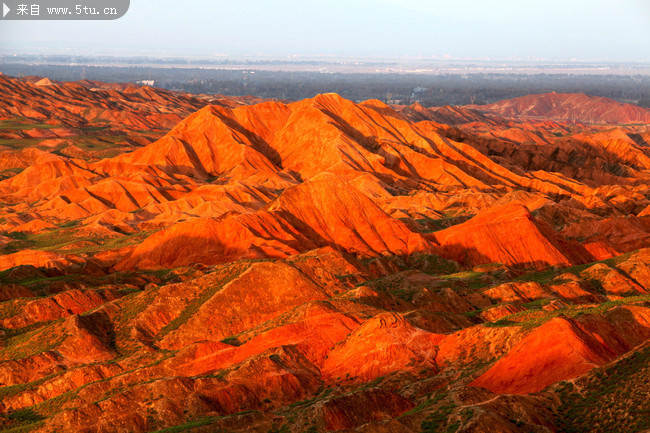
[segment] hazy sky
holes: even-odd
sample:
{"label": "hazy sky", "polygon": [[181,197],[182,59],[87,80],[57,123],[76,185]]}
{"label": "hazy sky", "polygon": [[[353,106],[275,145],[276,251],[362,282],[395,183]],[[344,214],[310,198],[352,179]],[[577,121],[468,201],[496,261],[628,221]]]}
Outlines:
{"label": "hazy sky", "polygon": [[127,55],[257,56],[322,55],[351,57],[360,56],[409,57],[421,56],[425,58],[449,56],[464,58],[633,61],[650,62],[650,0],[286,0],[132,0],[129,12],[118,21],[0,21],[0,52],[30,52]]}

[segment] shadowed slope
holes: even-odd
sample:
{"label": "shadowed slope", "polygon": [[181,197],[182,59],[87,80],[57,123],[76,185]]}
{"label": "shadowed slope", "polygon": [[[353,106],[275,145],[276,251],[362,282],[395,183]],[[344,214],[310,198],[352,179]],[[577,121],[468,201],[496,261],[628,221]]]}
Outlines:
{"label": "shadowed slope", "polygon": [[190,221],[178,224],[151,236],[135,249],[130,256],[117,265],[117,269],[142,268],[159,266],[176,267],[196,262],[207,263],[219,263],[242,258],[278,258],[324,246],[331,246],[344,251],[366,256],[385,254],[407,255],[417,251],[426,251],[431,245],[419,234],[412,231],[403,223],[390,217],[368,198],[346,183],[331,175],[323,175],[289,189],[264,210],[217,220],[210,218]]}

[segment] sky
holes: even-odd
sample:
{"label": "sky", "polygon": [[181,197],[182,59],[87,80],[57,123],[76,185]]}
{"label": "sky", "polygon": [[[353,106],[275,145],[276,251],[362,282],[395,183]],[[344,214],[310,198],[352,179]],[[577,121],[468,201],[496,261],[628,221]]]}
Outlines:
{"label": "sky", "polygon": [[131,0],[130,10],[117,21],[0,21],[0,53],[87,54],[133,56],[270,57],[274,58],[327,56],[334,58],[449,58],[511,60],[650,62],[650,0],[297,0]]}

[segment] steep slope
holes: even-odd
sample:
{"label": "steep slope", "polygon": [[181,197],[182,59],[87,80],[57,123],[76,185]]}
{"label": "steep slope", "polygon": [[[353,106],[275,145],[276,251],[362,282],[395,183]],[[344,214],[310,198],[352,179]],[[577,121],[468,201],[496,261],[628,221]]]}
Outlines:
{"label": "steep slope", "polygon": [[494,207],[466,222],[430,235],[440,246],[441,254],[456,261],[470,265],[493,263],[544,269],[550,266],[567,266],[594,261],[589,253],[579,245],[571,245],[547,228],[535,221],[526,207],[516,204],[509,204]]}
{"label": "steep slope", "polygon": [[[327,294],[299,271],[285,263],[262,262],[253,265],[238,277],[226,285],[209,300],[184,324],[165,337],[160,343],[162,348],[177,349],[185,347],[189,344],[204,340],[219,341],[260,324],[294,307],[309,301],[326,299]],[[230,321],[214,321],[213,315],[216,310]]]}
{"label": "steep slope", "polygon": [[415,233],[402,222],[391,218],[368,198],[350,185],[333,175],[324,174],[300,185],[287,190],[267,208],[268,212],[284,219],[306,236],[343,249],[348,252],[364,255],[390,254],[395,255],[406,255],[429,248],[428,242],[419,234]]}
{"label": "steep slope", "polygon": [[160,266],[171,267],[187,265],[196,262],[212,264],[244,258],[279,258],[320,247],[329,246],[351,253],[367,256],[382,254],[408,255],[414,252],[427,250],[430,246],[423,236],[412,231],[403,223],[390,217],[365,196],[346,183],[331,175],[324,175],[289,189],[263,210],[253,213],[227,217],[220,220],[209,218],[180,223],[149,237],[126,258],[115,267],[120,270]]}
{"label": "steep slope", "polygon": [[436,346],[443,337],[414,328],[402,317],[396,314],[387,313],[378,315],[365,322],[330,352],[321,369],[323,376],[330,381],[336,379],[340,380],[346,376],[357,382],[366,382],[396,371],[406,371],[409,366],[417,364],[420,368],[428,367],[434,370],[438,368],[435,362]]}
{"label": "steep slope", "polygon": [[543,325],[527,336],[504,357],[496,363],[486,372],[469,385],[484,387],[494,392],[522,394],[538,391],[551,384],[578,376],[598,366],[602,366],[646,340],[650,335],[648,324],[648,309],[641,309],[640,311],[614,310],[608,313],[611,318],[616,317],[616,327],[601,316],[585,316],[576,321],[563,318],[556,318]]}
{"label": "steep slope", "polygon": [[[268,150],[264,140],[256,133],[262,130],[267,139],[288,114],[285,105],[274,103],[269,103],[248,107],[243,107],[233,110],[216,106],[209,106],[198,111],[181,123],[162,139],[151,145],[132,153],[115,158],[114,162],[138,165],[153,165],[179,173],[195,176],[211,176],[227,175],[231,178],[237,179],[252,175],[259,172],[273,174],[279,170],[263,152]],[[241,119],[248,119],[248,123],[259,122],[254,128],[245,122],[241,124],[236,121],[238,114]],[[264,115],[256,114],[264,109]],[[265,119],[269,119],[269,124],[264,123]],[[234,113],[239,110],[244,113]]]}

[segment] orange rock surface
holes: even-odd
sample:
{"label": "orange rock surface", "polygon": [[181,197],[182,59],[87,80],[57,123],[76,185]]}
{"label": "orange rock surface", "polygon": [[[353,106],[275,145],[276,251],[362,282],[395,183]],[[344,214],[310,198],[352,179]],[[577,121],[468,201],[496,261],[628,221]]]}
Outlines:
{"label": "orange rock surface", "polygon": [[619,103],[609,98],[597,97],[581,94],[566,94],[553,92],[545,94],[526,96],[503,101],[488,105],[473,107],[478,109],[513,117],[522,116],[527,116],[561,120],[572,120],[593,123],[645,123],[650,122],[650,111],[634,105]]}
{"label": "orange rock surface", "polygon": [[[184,431],[409,433],[419,431],[503,432],[566,431],[567,405],[594,386],[602,393],[621,383],[621,394],[634,400],[649,368],[646,353],[650,332],[650,262],[648,109],[583,95],[539,94],[484,106],[447,107],[391,106],[377,100],[356,103],[330,93],[291,103],[249,97],[193,96],[148,87],[94,82],[64,83],[39,77],[0,77],[0,82],[0,360],[0,430],[85,433]],[[635,399],[635,411],[615,420],[617,426],[633,425],[647,406]],[[563,392],[567,380],[582,384],[573,393]],[[602,411],[615,419],[620,411]]]}
{"label": "orange rock surface", "polygon": [[566,266],[589,262],[594,260],[583,247],[571,245],[544,226],[535,221],[528,210],[519,204],[494,207],[466,222],[436,233],[431,236],[441,247],[441,254],[458,262],[470,265],[490,263],[501,263],[542,269],[552,266]]}
{"label": "orange rock surface", "polygon": [[608,314],[628,323],[619,323],[614,327],[601,317],[587,316],[578,321],[564,318],[554,318],[528,335],[485,373],[472,382],[471,385],[483,387],[498,393],[524,394],[538,391],[551,384],[566,379],[570,379],[608,362],[650,336],[650,329],[647,325],[648,309],[643,309],[639,311],[615,310]]}

